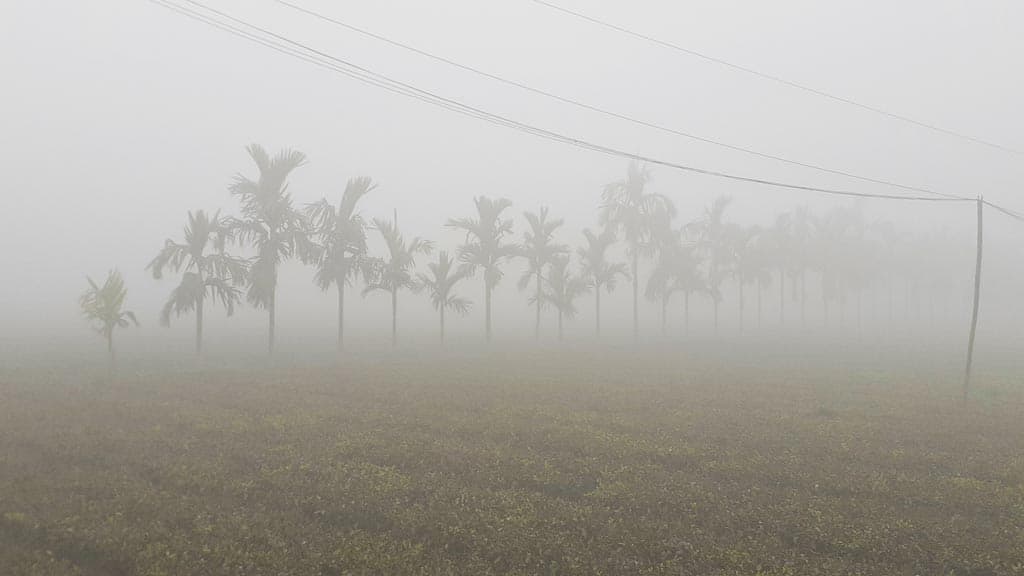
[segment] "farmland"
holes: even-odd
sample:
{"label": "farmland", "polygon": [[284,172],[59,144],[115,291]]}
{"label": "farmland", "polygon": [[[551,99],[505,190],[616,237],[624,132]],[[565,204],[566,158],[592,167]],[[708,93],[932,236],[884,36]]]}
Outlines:
{"label": "farmland", "polygon": [[965,405],[959,401],[958,357],[930,360],[914,355],[769,353],[694,347],[683,350],[586,349],[388,357],[360,356],[315,365],[181,368],[142,373],[126,369],[111,384],[89,374],[54,376],[54,371],[12,370],[0,385],[0,573],[13,575],[358,574],[949,574],[957,575],[1024,574],[1024,424],[1020,376],[1009,370],[983,373],[979,392]]}

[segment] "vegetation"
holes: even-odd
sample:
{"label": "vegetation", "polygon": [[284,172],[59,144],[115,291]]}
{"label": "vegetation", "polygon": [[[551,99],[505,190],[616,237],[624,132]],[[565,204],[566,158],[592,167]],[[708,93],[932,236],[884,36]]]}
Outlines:
{"label": "vegetation", "polygon": [[397,346],[397,321],[398,293],[402,290],[418,291],[421,287],[415,276],[415,257],[420,254],[429,254],[432,249],[432,242],[416,237],[409,241],[405,240],[397,226],[397,219],[391,222],[380,219],[374,219],[374,228],[379,231],[387,246],[388,258],[382,262],[374,280],[367,284],[363,294],[378,291],[388,292],[391,297],[392,323],[392,346]]}
{"label": "vegetation", "polygon": [[796,372],[782,350],[694,347],[683,350],[518,352],[513,355],[382,361],[355,356],[343,368],[253,368],[174,374],[150,370],[99,388],[81,387],[81,371],[63,377],[57,364],[35,372],[0,369],[0,567],[13,576],[405,574],[710,575],[1013,575],[1024,571],[1024,461],[1017,455],[1024,442],[1023,400],[1015,361],[992,379],[992,401],[960,406],[954,357],[905,358],[895,353],[832,354],[809,351]]}
{"label": "vegetation", "polygon": [[139,325],[135,312],[124,309],[127,296],[127,290],[120,272],[115,269],[109,272],[103,284],[99,286],[91,277],[87,277],[89,287],[82,295],[79,302],[83,314],[93,327],[105,340],[107,344],[109,365],[110,371],[114,368],[116,360],[114,342],[114,333],[117,328],[126,328],[132,324]]}

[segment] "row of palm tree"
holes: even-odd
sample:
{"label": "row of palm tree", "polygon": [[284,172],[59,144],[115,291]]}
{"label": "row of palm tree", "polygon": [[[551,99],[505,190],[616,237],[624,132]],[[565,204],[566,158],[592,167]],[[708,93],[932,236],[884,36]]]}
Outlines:
{"label": "row of palm tree", "polygon": [[[563,334],[563,322],[576,316],[579,296],[594,291],[595,332],[601,332],[601,294],[614,292],[620,279],[632,281],[632,334],[638,338],[641,262],[651,261],[642,296],[660,306],[663,333],[671,301],[677,293],[683,296],[685,324],[689,331],[690,297],[699,293],[712,299],[716,331],[724,289],[729,282],[736,288],[740,330],[745,325],[745,287],[753,286],[757,295],[757,324],[762,322],[762,296],[777,278],[780,322],[785,319],[787,279],[803,320],[806,314],[806,280],[810,272],[820,279],[824,318],[828,318],[831,304],[853,294],[859,304],[861,295],[877,278],[880,261],[890,262],[887,275],[891,297],[896,270],[907,270],[910,261],[897,259],[898,236],[890,222],[868,223],[858,206],[841,206],[818,217],[803,208],[780,215],[771,227],[743,226],[726,220],[730,199],[717,197],[695,221],[676,223],[677,211],[669,197],[649,191],[650,171],[632,162],[624,178],[603,187],[597,230],[583,229],[583,244],[574,251],[556,239],[564,221],[551,215],[547,207],[523,214],[526,225],[522,238],[515,239],[510,200],[475,197],[475,215],[447,220],[446,227],[466,235],[453,256],[442,249],[423,274],[417,271],[417,257],[433,253],[434,242],[418,237],[406,239],[401,232],[396,218],[365,220],[359,211],[359,202],[377,187],[368,176],[349,180],[337,205],[325,199],[298,208],[289,192],[288,177],[307,160],[301,152],[286,149],[273,156],[256,144],[246,148],[258,171],[254,178],[239,174],[228,188],[240,206],[238,217],[190,211],[182,241],[168,240],[146,268],[158,279],[168,271],[182,274],[160,314],[161,324],[168,325],[173,317],[195,312],[195,352],[202,354],[204,308],[208,300],[223,305],[229,317],[244,300],[268,314],[268,352],[274,350],[278,272],[282,262],[294,258],[315,267],[314,282],[321,290],[337,290],[337,346],[344,347],[345,289],[361,281],[363,295],[380,290],[391,296],[392,344],[398,344],[398,294],[426,291],[439,316],[439,337],[444,341],[446,312],[467,315],[473,303],[457,293],[457,285],[481,272],[484,291],[484,333],[488,342],[492,336],[492,296],[511,260],[522,259],[526,265],[517,287],[531,291],[527,302],[535,309],[534,334],[539,339],[542,309],[549,306],[557,312],[559,339]],[[90,280],[90,289],[82,299],[83,310],[106,338],[113,357],[113,330],[135,321],[134,315],[122,311],[126,290],[115,270],[102,287]],[[370,255],[368,233],[376,231],[387,249],[384,255]],[[628,261],[616,262],[609,253],[621,240]],[[249,252],[248,257],[230,254],[233,247]]]}

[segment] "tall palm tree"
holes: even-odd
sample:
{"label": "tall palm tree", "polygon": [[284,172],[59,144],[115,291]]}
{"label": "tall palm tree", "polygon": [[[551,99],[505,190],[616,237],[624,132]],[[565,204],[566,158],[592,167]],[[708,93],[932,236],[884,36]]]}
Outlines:
{"label": "tall palm tree", "polygon": [[662,335],[666,334],[667,309],[671,296],[677,292],[683,292],[685,296],[684,312],[687,332],[689,321],[689,293],[703,289],[703,283],[698,270],[699,262],[696,257],[694,243],[686,241],[684,228],[675,230],[666,224],[655,236],[658,254],[654,267],[648,279],[644,296],[651,301],[660,301],[661,311]]}
{"label": "tall palm tree", "polygon": [[645,191],[651,176],[648,171],[634,161],[629,164],[626,178],[606,184],[602,193],[601,223],[605,226],[621,233],[626,242],[631,262],[631,273],[633,288],[633,326],[634,340],[639,338],[638,269],[640,256],[652,253],[650,238],[652,226],[658,212],[664,212],[671,216],[675,214],[674,205],[667,197]]}
{"label": "tall palm tree", "polygon": [[365,294],[375,291],[390,292],[392,309],[392,347],[397,346],[397,304],[398,292],[403,289],[415,291],[421,288],[414,275],[415,257],[419,254],[429,254],[432,249],[432,242],[416,237],[407,242],[401,234],[396,223],[380,219],[373,219],[374,228],[379,231],[386,244],[388,251],[388,259],[381,262],[373,281],[368,283],[363,292]]}
{"label": "tall palm tree", "polygon": [[581,275],[594,290],[595,298],[595,332],[600,335],[601,328],[601,302],[600,298],[602,287],[609,295],[616,287],[618,277],[628,278],[627,264],[620,262],[609,262],[607,258],[607,249],[615,242],[616,236],[615,231],[609,228],[604,228],[598,235],[586,228],[582,231],[587,244],[576,249],[582,265]]}
{"label": "tall palm tree", "polygon": [[209,217],[203,210],[188,213],[188,223],[184,230],[184,243],[179,243],[167,238],[162,250],[147,266],[156,280],[162,278],[165,268],[178,272],[184,270],[180,283],[172,291],[161,312],[160,319],[162,325],[169,326],[172,312],[176,317],[195,310],[196,316],[195,339],[196,355],[202,355],[204,306],[207,297],[211,295],[215,303],[218,299],[226,309],[229,317],[233,314],[235,306],[241,299],[241,291],[236,287],[245,281],[247,272],[246,261],[226,254],[226,244],[233,234],[228,221],[220,216],[218,212]]}
{"label": "tall palm tree", "polygon": [[438,261],[427,264],[431,275],[418,274],[419,282],[429,292],[434,309],[439,311],[440,323],[440,341],[443,346],[445,339],[445,312],[450,309],[460,315],[464,315],[468,313],[472,303],[466,298],[461,297],[453,292],[455,285],[471,273],[465,265],[454,268],[455,263],[446,250],[438,253]]}
{"label": "tall palm tree", "polygon": [[531,280],[535,280],[536,291],[533,299],[536,308],[535,329],[535,339],[539,339],[541,312],[541,308],[544,301],[542,297],[542,282],[544,269],[550,265],[555,259],[568,253],[568,247],[554,242],[554,234],[565,222],[561,219],[548,219],[548,207],[542,206],[538,213],[525,212],[524,216],[530,228],[524,233],[524,239],[521,249],[521,254],[527,261],[527,267],[520,279],[518,285],[520,290],[525,289]]}
{"label": "tall palm tree", "polygon": [[496,200],[483,196],[473,198],[478,213],[475,217],[451,219],[447,223],[448,227],[464,231],[466,235],[465,243],[458,248],[458,259],[468,266],[468,270],[473,273],[480,267],[483,271],[485,290],[485,331],[487,342],[491,340],[492,331],[491,314],[492,291],[503,276],[500,266],[518,254],[519,246],[506,240],[513,233],[513,223],[511,219],[502,219],[501,213],[512,206],[512,201],[502,198]]}
{"label": "tall palm tree", "polygon": [[721,284],[729,274],[732,263],[732,253],[728,242],[727,227],[724,216],[731,199],[725,196],[719,196],[705,210],[703,217],[689,225],[690,229],[695,232],[698,239],[698,245],[706,259],[707,267],[706,279],[708,291],[713,299],[714,307],[714,325],[717,332],[719,323],[719,306],[722,298],[721,293]]}
{"label": "tall palm tree", "polygon": [[356,210],[359,200],[377,187],[369,177],[359,177],[348,180],[340,202],[336,207],[326,199],[307,205],[305,212],[309,222],[312,239],[312,259],[316,266],[315,283],[324,291],[336,286],[338,298],[337,319],[338,324],[337,346],[339,351],[343,349],[344,339],[344,309],[345,287],[350,284],[361,274],[365,280],[371,279],[375,262],[368,254],[366,229],[368,224]]}
{"label": "tall palm tree", "polygon": [[757,227],[744,227],[737,225],[728,225],[726,231],[727,241],[730,246],[733,266],[731,271],[738,288],[739,308],[739,328],[742,333],[744,326],[744,309],[745,305],[744,288],[746,284],[756,283],[757,287],[758,299],[757,311],[759,325],[761,320],[761,289],[765,283],[770,281],[771,275],[760,241],[763,237],[761,229]]}
{"label": "tall palm tree", "polygon": [[551,263],[547,277],[545,289],[540,296],[558,311],[558,337],[561,342],[563,338],[563,318],[573,319],[578,311],[575,306],[575,300],[581,295],[590,290],[587,281],[583,278],[570,272],[569,267],[570,259],[566,256],[559,256]]}
{"label": "tall palm tree", "polygon": [[287,182],[289,174],[305,163],[306,157],[302,152],[286,149],[271,157],[260,145],[252,144],[246,148],[260,175],[254,180],[239,173],[228,190],[240,200],[242,217],[232,221],[238,240],[255,248],[257,255],[251,260],[247,298],[252,305],[268,311],[268,353],[274,353],[276,318],[276,292],[279,266],[282,261],[296,256],[304,260],[308,259],[310,248],[304,216],[293,205]]}
{"label": "tall palm tree", "polygon": [[109,272],[102,286],[97,284],[92,278],[87,277],[89,287],[80,297],[80,306],[85,317],[92,323],[93,327],[107,341],[108,355],[108,369],[112,374],[115,364],[115,351],[113,339],[114,331],[118,328],[125,328],[133,324],[139,326],[136,316],[133,312],[124,309],[127,294],[127,290],[120,272],[115,269]]}

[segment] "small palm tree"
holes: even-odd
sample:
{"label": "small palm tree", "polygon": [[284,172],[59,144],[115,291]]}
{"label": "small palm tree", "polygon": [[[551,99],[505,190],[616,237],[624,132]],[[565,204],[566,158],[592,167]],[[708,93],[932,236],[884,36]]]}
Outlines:
{"label": "small palm tree", "polygon": [[228,317],[233,314],[235,306],[241,299],[241,291],[236,287],[245,281],[247,269],[245,260],[228,255],[225,250],[227,241],[231,238],[232,232],[228,222],[216,213],[211,216],[200,210],[194,213],[188,212],[188,223],[184,230],[184,244],[167,239],[162,250],[147,266],[155,279],[161,279],[166,267],[175,272],[184,271],[179,285],[173,289],[161,312],[160,321],[162,325],[169,326],[172,313],[176,316],[195,311],[196,315],[195,349],[197,355],[202,354],[204,305],[208,296],[220,301],[227,311]]}
{"label": "small palm tree", "polygon": [[633,285],[633,323],[634,341],[639,337],[638,268],[641,255],[647,256],[654,252],[650,239],[651,232],[660,211],[672,217],[675,213],[675,208],[671,201],[663,195],[647,192],[646,187],[650,179],[650,173],[634,161],[629,164],[626,178],[607,184],[603,190],[601,219],[603,225],[622,233],[631,259],[630,273]]}
{"label": "small palm tree", "polygon": [[525,289],[531,280],[535,281],[535,296],[531,299],[535,304],[535,339],[539,339],[541,312],[543,301],[542,294],[543,272],[555,259],[568,253],[568,247],[554,242],[554,234],[565,222],[561,219],[548,219],[548,207],[542,206],[538,213],[525,212],[524,216],[530,228],[524,233],[524,239],[521,249],[521,254],[527,261],[527,267],[520,279],[518,285],[520,290]]}
{"label": "small palm tree", "polygon": [[756,283],[758,295],[757,313],[759,325],[761,320],[761,297],[762,287],[772,279],[769,265],[762,246],[759,242],[764,237],[759,227],[742,227],[738,225],[728,225],[726,231],[727,242],[732,252],[731,259],[733,264],[731,272],[738,288],[739,310],[739,328],[742,333],[744,326],[744,308],[745,304],[744,289],[745,284]]}
{"label": "small palm tree", "polygon": [[445,339],[445,312],[450,309],[460,315],[464,315],[468,313],[472,303],[466,298],[461,297],[453,292],[455,285],[470,274],[467,266],[454,267],[455,262],[446,251],[441,251],[438,255],[438,261],[427,264],[431,275],[419,274],[418,277],[421,285],[429,292],[434,309],[439,311],[440,321],[440,340],[443,346]]}
{"label": "small palm tree", "polygon": [[115,351],[113,339],[114,331],[118,328],[126,328],[133,324],[139,326],[135,313],[124,309],[127,294],[127,290],[120,272],[115,269],[109,272],[102,286],[97,284],[92,278],[87,277],[89,287],[82,295],[79,301],[83,314],[92,324],[93,328],[106,339],[109,358],[108,363],[109,371],[113,371],[115,363]]}
{"label": "small palm tree", "polygon": [[662,336],[666,334],[666,325],[668,305],[673,293],[684,292],[684,322],[688,333],[689,326],[689,294],[695,291],[702,290],[704,286],[698,270],[699,262],[695,254],[695,245],[685,239],[685,228],[677,229],[667,227],[655,236],[658,252],[656,263],[647,282],[645,297],[653,301],[660,301],[661,309]]}
{"label": "small palm tree", "polygon": [[616,288],[618,277],[629,278],[627,264],[620,262],[609,262],[607,258],[607,249],[615,242],[616,236],[614,229],[606,228],[597,234],[588,229],[582,230],[587,245],[576,249],[582,265],[581,275],[594,290],[595,300],[595,326],[596,334],[600,335],[601,327],[601,291],[602,287],[609,295]]}
{"label": "small palm tree", "polygon": [[546,302],[554,307],[558,313],[558,337],[561,342],[563,338],[563,318],[573,319],[577,312],[575,300],[590,290],[587,281],[580,276],[571,273],[569,269],[570,259],[565,256],[559,256],[551,263],[548,275],[546,279],[546,286],[541,296]]}
{"label": "small palm tree", "polygon": [[367,224],[356,210],[359,200],[377,187],[368,176],[348,180],[339,205],[335,206],[325,199],[308,205],[305,212],[309,222],[312,239],[312,260],[316,266],[315,282],[323,291],[335,286],[338,293],[338,343],[338,351],[342,350],[344,341],[344,307],[345,287],[350,284],[361,274],[365,280],[371,278],[375,261],[368,256],[366,228]]}
{"label": "small palm tree", "polygon": [[239,174],[230,187],[230,193],[240,199],[242,217],[231,222],[238,240],[255,248],[256,256],[251,260],[247,298],[255,307],[268,310],[268,352],[273,353],[275,341],[276,315],[276,292],[279,266],[281,262],[296,256],[306,261],[312,251],[306,232],[306,224],[303,215],[295,209],[288,188],[287,179],[290,173],[305,163],[306,156],[299,151],[283,150],[272,158],[260,145],[252,144],[246,149],[260,172],[256,180]]}
{"label": "small palm tree", "polygon": [[465,243],[458,248],[458,259],[468,266],[468,270],[474,273],[479,268],[483,270],[485,290],[485,333],[487,341],[491,340],[492,331],[491,316],[492,291],[504,275],[500,266],[518,254],[519,246],[506,240],[513,233],[513,223],[511,219],[505,219],[501,217],[502,212],[512,206],[511,201],[501,198],[496,200],[482,196],[473,198],[477,212],[477,217],[450,219],[447,224],[448,227],[464,231],[466,235]]}
{"label": "small palm tree", "polygon": [[381,262],[373,280],[367,284],[363,292],[367,294],[376,291],[390,292],[392,309],[392,347],[397,346],[397,304],[398,292],[403,289],[415,291],[421,288],[414,275],[415,257],[419,254],[429,254],[432,249],[432,242],[417,237],[408,242],[404,239],[395,223],[380,219],[373,219],[374,228],[379,231],[387,246],[388,252],[388,259]]}

